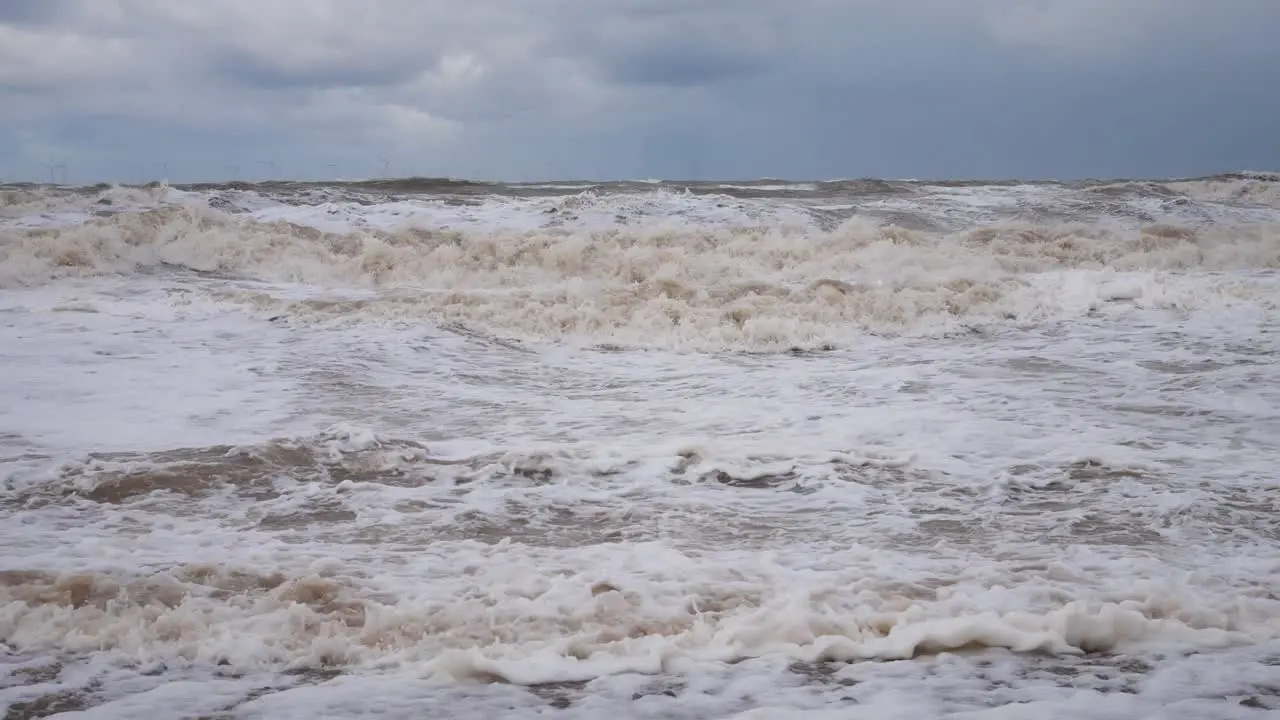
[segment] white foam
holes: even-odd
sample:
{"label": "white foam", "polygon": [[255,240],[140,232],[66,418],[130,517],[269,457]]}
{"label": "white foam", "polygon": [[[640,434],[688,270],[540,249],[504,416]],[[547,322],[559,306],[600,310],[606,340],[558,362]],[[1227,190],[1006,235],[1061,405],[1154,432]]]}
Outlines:
{"label": "white foam", "polygon": [[[460,235],[344,226],[334,237],[284,222],[265,206],[240,219],[196,204],[96,220],[80,229],[7,230],[0,328],[0,631],[3,707],[57,693],[83,693],[86,717],[135,717],[150,710],[264,719],[358,714],[537,717],[551,707],[566,717],[971,717],[1244,717],[1270,707],[1280,640],[1280,528],[1275,517],[1280,358],[1274,235],[1268,226],[1129,229],[1008,224],[945,236],[855,222],[826,233],[769,204],[753,205],[747,231],[716,214],[720,200],[658,195],[480,203]],[[585,215],[638,207],[610,229],[521,227],[548,204]],[[719,352],[833,338],[849,342],[837,351],[804,354]],[[577,343],[625,338],[649,351],[583,351]],[[858,315],[815,310],[853,296],[866,298]],[[723,314],[736,303],[760,303],[741,329]],[[662,207],[690,209],[658,230],[647,219]],[[936,330],[981,320],[986,332],[938,336]],[[686,330],[652,321],[672,308],[687,314]],[[446,209],[405,201],[417,224]],[[712,295],[753,280],[756,295]],[[893,331],[867,337],[868,317]]]}
{"label": "white foam", "polygon": [[0,346],[5,347],[0,363],[0,433],[14,433],[37,445],[65,450],[160,450],[180,446],[196,447],[258,438],[263,427],[278,430],[291,411],[279,403],[285,385],[294,384],[273,373],[289,352],[287,330],[226,313],[189,290],[179,290],[168,284],[112,281],[6,291],[0,302]]}

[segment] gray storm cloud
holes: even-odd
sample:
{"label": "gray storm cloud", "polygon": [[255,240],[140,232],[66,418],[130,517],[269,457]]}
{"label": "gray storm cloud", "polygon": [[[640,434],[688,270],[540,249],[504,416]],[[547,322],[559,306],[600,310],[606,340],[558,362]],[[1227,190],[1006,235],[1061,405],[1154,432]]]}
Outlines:
{"label": "gray storm cloud", "polygon": [[1280,110],[1267,78],[1280,77],[1280,4],[1259,0],[1215,4],[1185,0],[976,0],[972,2],[861,0],[712,0],[695,4],[675,0],[422,2],[414,0],[271,0],[177,3],[155,0],[50,0],[0,5],[0,179],[43,178],[55,162],[75,167],[79,180],[139,180],[161,163],[178,179],[222,176],[228,166],[248,167],[266,157],[286,175],[368,174],[393,157],[396,174],[465,175],[517,179],[545,176],[1021,176],[1189,174],[1280,165],[1280,144],[1266,119]]}

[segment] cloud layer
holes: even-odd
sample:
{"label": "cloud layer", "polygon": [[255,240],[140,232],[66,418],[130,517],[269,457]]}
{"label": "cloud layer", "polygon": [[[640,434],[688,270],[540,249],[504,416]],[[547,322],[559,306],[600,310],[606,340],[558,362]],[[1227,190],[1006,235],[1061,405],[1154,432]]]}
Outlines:
{"label": "cloud layer", "polygon": [[1172,175],[1280,167],[1280,141],[1273,129],[1280,98],[1271,88],[1280,73],[1280,5],[1271,0],[1239,0],[1218,4],[1194,0],[912,0],[701,0],[469,0],[220,0],[202,3],[155,0],[16,0],[0,6],[0,179],[41,179],[66,171],[74,181],[215,178],[371,176],[383,173],[529,179],[544,177],[1004,177]]}

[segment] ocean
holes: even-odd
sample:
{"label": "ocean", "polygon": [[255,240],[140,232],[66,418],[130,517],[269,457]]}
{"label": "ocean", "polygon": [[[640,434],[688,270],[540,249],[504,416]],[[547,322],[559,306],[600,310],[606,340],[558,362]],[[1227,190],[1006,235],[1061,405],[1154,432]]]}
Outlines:
{"label": "ocean", "polygon": [[1280,174],[1242,172],[1197,179],[1069,182],[785,181],[495,184],[438,179],[76,187],[0,186],[0,704],[7,718],[578,718],[891,719],[1264,718],[1280,707]]}

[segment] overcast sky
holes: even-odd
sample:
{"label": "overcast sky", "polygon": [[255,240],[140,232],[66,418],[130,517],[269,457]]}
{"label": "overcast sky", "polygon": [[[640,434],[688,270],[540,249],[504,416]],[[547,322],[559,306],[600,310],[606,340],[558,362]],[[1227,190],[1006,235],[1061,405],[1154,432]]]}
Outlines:
{"label": "overcast sky", "polygon": [[994,178],[1185,176],[1237,169],[1280,169],[1280,0],[391,0],[0,0],[0,179],[110,181],[350,177],[424,175],[496,179],[841,177]]}

